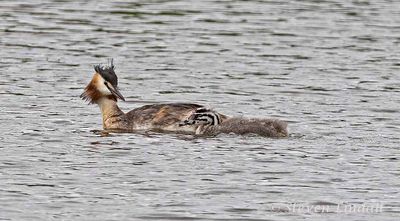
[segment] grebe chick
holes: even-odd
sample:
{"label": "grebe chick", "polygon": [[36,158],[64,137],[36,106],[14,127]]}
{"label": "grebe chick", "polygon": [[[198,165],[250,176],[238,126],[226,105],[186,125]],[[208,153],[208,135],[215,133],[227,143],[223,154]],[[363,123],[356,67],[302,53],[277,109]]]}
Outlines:
{"label": "grebe chick", "polygon": [[288,136],[287,123],[276,119],[249,119],[237,117],[230,117],[206,108],[202,105],[187,103],[177,103],[157,104],[147,105],[134,109],[127,113],[122,112],[117,103],[118,99],[125,101],[123,95],[119,92],[118,85],[118,79],[115,73],[115,67],[111,59],[111,64],[108,66],[98,65],[94,66],[95,72],[91,80],[80,97],[92,104],[98,104],[102,114],[104,129],[128,131],[132,132],[136,130],[149,130],[183,132],[201,135],[213,136],[222,133],[249,134],[254,133],[262,136],[273,137],[284,137]]}

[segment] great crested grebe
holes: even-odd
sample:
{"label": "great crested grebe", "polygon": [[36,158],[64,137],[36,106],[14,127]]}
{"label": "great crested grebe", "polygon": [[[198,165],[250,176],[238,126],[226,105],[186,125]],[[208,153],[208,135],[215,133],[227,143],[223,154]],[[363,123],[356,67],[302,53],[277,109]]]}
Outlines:
{"label": "great crested grebe", "polygon": [[222,133],[249,134],[252,133],[269,137],[284,137],[288,136],[287,127],[287,123],[276,119],[250,119],[238,117],[229,117],[209,109],[201,105],[188,103],[172,103],[147,105],[134,109],[127,113],[122,112],[116,103],[118,99],[126,101],[118,89],[118,79],[114,70],[115,68],[111,59],[111,64],[108,66],[98,65],[94,66],[95,73],[91,80],[80,97],[92,104],[97,103],[101,110],[103,121],[103,129],[108,129],[125,131],[146,130],[171,131],[178,132],[187,132],[199,135],[208,135],[212,136]]}

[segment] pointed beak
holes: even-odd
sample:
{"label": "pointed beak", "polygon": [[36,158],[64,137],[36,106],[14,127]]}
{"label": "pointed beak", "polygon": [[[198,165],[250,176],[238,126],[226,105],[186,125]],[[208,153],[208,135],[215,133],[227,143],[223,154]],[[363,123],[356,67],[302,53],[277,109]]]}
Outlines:
{"label": "pointed beak", "polygon": [[108,89],[109,89],[112,94],[124,101],[125,101],[125,99],[121,93],[120,94],[119,90],[110,84],[108,84],[106,85]]}

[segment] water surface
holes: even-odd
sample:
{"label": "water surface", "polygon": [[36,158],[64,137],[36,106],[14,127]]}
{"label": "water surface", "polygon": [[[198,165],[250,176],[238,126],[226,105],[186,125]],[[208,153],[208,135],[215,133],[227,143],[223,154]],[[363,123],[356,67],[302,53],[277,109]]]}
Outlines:
{"label": "water surface", "polygon": [[[0,112],[0,152],[0,220],[310,220],[395,220],[400,211],[399,175],[400,93],[400,5],[395,1],[342,0],[298,1],[182,1],[155,0],[151,1],[32,1],[0,1]],[[196,138],[186,135],[147,133],[106,135],[92,130],[101,130],[101,117],[98,107],[87,105],[78,98],[93,74],[93,65],[106,62],[111,57],[115,58],[121,91],[129,102],[119,104],[126,111],[149,102],[169,102],[184,101],[204,104],[226,114],[253,117],[276,117],[288,121],[291,135],[288,139],[271,139],[254,136],[221,135],[213,138]],[[346,212],[333,209],[344,205],[367,206],[380,204],[384,208],[378,212]],[[322,212],[293,209],[293,206],[328,206],[332,211]]]}

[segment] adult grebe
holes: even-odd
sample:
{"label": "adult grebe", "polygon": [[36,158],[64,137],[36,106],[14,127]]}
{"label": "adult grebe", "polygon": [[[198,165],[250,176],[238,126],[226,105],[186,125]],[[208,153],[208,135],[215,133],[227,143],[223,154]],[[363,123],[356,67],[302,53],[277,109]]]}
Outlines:
{"label": "adult grebe", "polygon": [[174,103],[146,105],[132,110],[126,114],[118,108],[117,101],[119,99],[126,101],[118,89],[118,79],[114,71],[115,67],[111,59],[111,64],[108,66],[98,65],[94,66],[95,72],[94,76],[83,92],[80,97],[92,104],[96,103],[100,107],[103,119],[103,128],[107,129],[128,131],[143,130],[173,131],[178,132],[187,132],[199,135],[208,135],[212,136],[222,133],[249,134],[252,133],[269,137],[284,137],[288,136],[287,127],[287,123],[276,119],[250,119],[238,117],[229,117],[206,108],[202,105],[187,103]]}

